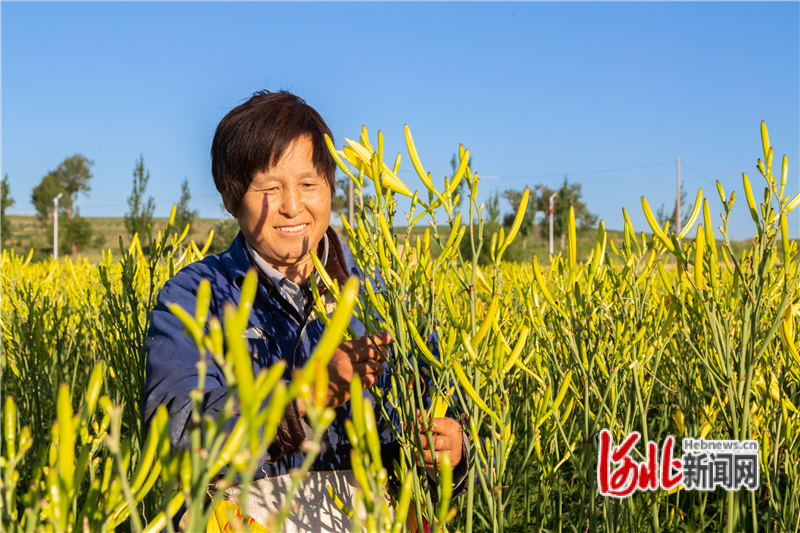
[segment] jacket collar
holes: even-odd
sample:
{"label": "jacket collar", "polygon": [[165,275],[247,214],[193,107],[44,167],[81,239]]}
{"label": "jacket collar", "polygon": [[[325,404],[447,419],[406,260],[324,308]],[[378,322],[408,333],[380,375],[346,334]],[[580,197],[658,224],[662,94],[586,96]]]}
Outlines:
{"label": "jacket collar", "polygon": [[228,249],[219,255],[221,265],[228,276],[238,288],[241,288],[244,279],[247,273],[252,267],[245,248],[245,242],[244,237],[240,231],[230,245]]}
{"label": "jacket collar", "polygon": [[[342,286],[349,276],[359,274],[350,250],[343,246],[337,233],[330,225],[326,231],[329,242],[329,255],[326,267],[328,274]],[[254,267],[247,252],[244,237],[240,231],[227,250],[219,255],[221,264],[228,276],[238,288],[241,288],[244,278],[249,270]]]}

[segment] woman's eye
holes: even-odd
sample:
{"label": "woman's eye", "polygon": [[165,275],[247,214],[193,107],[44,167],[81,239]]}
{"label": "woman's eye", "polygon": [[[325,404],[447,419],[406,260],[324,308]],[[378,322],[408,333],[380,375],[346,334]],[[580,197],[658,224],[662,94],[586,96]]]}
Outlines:
{"label": "woman's eye", "polygon": [[279,189],[276,187],[254,187],[250,189],[250,190],[255,193],[260,194],[264,194],[276,192]]}

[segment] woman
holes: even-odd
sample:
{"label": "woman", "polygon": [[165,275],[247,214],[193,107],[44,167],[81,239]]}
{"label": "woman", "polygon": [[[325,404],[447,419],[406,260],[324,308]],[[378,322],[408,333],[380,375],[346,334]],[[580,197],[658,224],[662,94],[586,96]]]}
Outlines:
{"label": "woman", "polygon": [[[351,255],[328,224],[335,185],[335,164],[325,145],[324,134],[333,135],[319,114],[297,96],[283,92],[259,92],[227,114],[217,127],[211,150],[213,178],[227,210],[236,218],[241,230],[227,251],[186,266],[162,287],[148,333],[145,398],[145,422],[148,426],[159,403],[169,408],[171,441],[175,447],[187,447],[191,407],[189,392],[197,386],[197,349],[167,305],[172,302],[190,311],[195,310],[197,286],[202,278],[210,280],[212,291],[210,314],[221,318],[225,301],[238,306],[242,281],[249,268],[257,269],[259,285],[246,332],[256,371],[282,360],[287,361],[285,379],[290,381],[292,369],[302,367],[325,331],[323,324],[311,314],[313,299],[308,283],[314,267],[309,254],[312,250],[320,257],[329,276],[342,285],[350,275],[360,275]],[[388,333],[366,337],[363,325],[353,318],[350,323],[360,337],[341,344],[328,365],[327,405],[335,409],[337,415],[323,441],[321,452],[311,470],[317,472],[350,470],[350,448],[343,422],[350,417],[349,384],[358,374],[364,389],[374,386],[389,389],[386,367],[379,348],[393,343]],[[301,446],[310,428],[304,423],[305,405],[299,400],[289,404],[257,478],[276,478],[303,464]],[[432,426],[436,456],[447,450],[453,463],[456,495],[466,486],[466,439],[456,420],[439,417]],[[228,388],[221,369],[209,358],[203,408],[205,413],[218,414],[224,404]],[[385,465],[391,465],[399,450],[384,420],[378,420]],[[432,467],[431,453],[425,453],[426,466]],[[373,400],[365,390],[364,397]]]}

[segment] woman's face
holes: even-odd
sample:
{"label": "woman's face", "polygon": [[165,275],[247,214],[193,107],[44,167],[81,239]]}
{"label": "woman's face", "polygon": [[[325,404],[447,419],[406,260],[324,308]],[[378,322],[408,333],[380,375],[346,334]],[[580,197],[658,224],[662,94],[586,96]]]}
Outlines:
{"label": "woman's face", "polygon": [[292,142],[279,161],[268,170],[256,173],[250,186],[243,198],[237,218],[241,231],[246,239],[265,261],[295,283],[305,281],[313,269],[309,251],[315,251],[330,222],[331,200],[331,190],[325,177],[317,173],[312,162],[313,145],[309,136],[303,136]]}

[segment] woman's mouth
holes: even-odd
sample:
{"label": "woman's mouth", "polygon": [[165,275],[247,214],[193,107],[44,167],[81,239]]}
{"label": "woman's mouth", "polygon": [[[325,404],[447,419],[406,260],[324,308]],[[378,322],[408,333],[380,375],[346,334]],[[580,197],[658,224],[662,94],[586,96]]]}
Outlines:
{"label": "woman's mouth", "polygon": [[277,230],[283,233],[290,234],[298,234],[303,232],[309,225],[308,223],[301,224],[292,226],[284,226],[276,227],[276,231]]}

